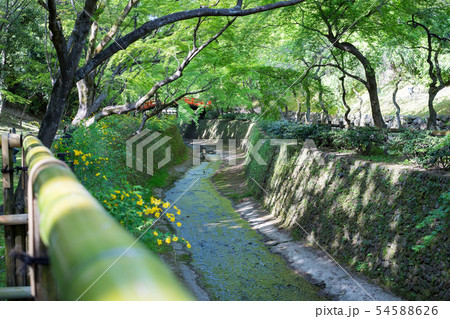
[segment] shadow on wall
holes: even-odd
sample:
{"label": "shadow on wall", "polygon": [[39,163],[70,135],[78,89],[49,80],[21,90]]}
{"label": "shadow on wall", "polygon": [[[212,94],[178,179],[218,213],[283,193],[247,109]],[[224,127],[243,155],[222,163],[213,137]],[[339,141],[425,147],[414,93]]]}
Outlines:
{"label": "shadow on wall", "polygon": [[[450,205],[439,199],[442,194],[448,194],[450,176],[404,168],[399,166],[378,164],[356,160],[350,156],[323,152],[310,149],[301,150],[302,146],[288,147],[288,162],[283,166],[278,159],[279,149],[266,141],[258,152],[268,165],[260,166],[252,156],[246,166],[246,174],[250,191],[261,200],[268,211],[279,220],[282,226],[290,229],[297,238],[317,242],[336,258],[410,300],[450,300],[450,280],[447,272],[449,244],[447,219]],[[257,127],[241,121],[201,121],[197,134],[201,138],[249,138],[250,144],[241,142],[237,145],[243,148],[256,144],[259,139],[268,138]]]}
{"label": "shadow on wall", "polygon": [[[250,187],[263,201],[264,205],[272,215],[278,218],[283,226],[291,229],[298,238],[316,241],[330,253],[342,261],[385,285],[394,291],[411,300],[446,300],[450,299],[447,255],[449,244],[445,221],[448,216],[448,206],[444,203],[439,206],[439,198],[448,188],[450,177],[431,173],[355,160],[348,156],[324,153],[319,151],[303,150],[297,149],[290,157],[287,165],[279,165],[279,161],[275,160],[278,150],[267,144],[263,157],[267,156],[270,167],[258,168],[252,160],[247,168]],[[264,191],[260,189],[256,182],[261,185]]]}

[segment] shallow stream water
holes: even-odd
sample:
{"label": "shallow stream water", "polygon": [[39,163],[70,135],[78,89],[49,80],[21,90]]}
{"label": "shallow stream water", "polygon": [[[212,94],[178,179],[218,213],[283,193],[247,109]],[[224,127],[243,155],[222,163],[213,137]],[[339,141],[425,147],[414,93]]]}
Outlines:
{"label": "shallow stream water", "polygon": [[322,299],[317,294],[318,289],[289,269],[285,262],[280,256],[270,253],[264,243],[264,238],[249,226],[247,222],[241,218],[233,208],[231,202],[219,194],[210,180],[211,175],[218,169],[220,162],[210,163],[204,162],[186,172],[185,176],[176,182],[172,188],[166,192],[165,200],[175,204],[181,211],[181,216],[177,216],[177,221],[181,221],[180,235],[191,243],[192,265],[195,271],[199,274],[200,282],[213,300],[318,300]]}

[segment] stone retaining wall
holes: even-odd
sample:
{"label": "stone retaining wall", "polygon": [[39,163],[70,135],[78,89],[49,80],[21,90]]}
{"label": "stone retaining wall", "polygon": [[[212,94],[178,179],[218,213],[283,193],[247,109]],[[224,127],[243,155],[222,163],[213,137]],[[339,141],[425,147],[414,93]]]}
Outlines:
{"label": "stone retaining wall", "polygon": [[[411,300],[450,300],[450,284],[448,268],[449,257],[448,219],[449,207],[438,200],[441,195],[449,190],[450,176],[411,168],[360,161],[348,155],[322,152],[302,145],[289,147],[286,154],[288,161],[283,164],[279,155],[281,150],[266,141],[258,152],[268,165],[261,165],[252,157],[246,167],[249,187],[262,202],[269,213],[278,218],[283,227],[288,228],[299,238],[318,243],[334,257],[356,270],[364,273],[379,283],[388,287],[399,295]],[[199,138],[237,138],[241,147],[256,145],[257,141],[268,137],[248,121],[201,121],[196,133]],[[245,143],[244,139],[249,139],[251,143]]]}

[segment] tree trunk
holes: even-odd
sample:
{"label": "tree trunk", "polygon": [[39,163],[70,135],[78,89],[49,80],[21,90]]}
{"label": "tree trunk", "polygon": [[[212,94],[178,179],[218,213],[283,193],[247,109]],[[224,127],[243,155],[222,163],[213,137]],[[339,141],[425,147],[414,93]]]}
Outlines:
{"label": "tree trunk", "polygon": [[73,125],[77,125],[83,120],[87,118],[97,111],[94,107],[94,103],[96,94],[95,77],[95,71],[85,78],[81,80],[76,83],[78,91],[79,100],[79,104],[77,113],[72,122]]}
{"label": "tree trunk", "polygon": [[320,77],[318,77],[319,87],[319,103],[320,107],[323,111],[325,114],[325,118],[328,124],[331,124],[331,120],[329,114],[329,113],[324,104],[323,97],[323,89],[322,82]]}
{"label": "tree trunk", "polygon": [[294,95],[297,105],[297,111],[295,116],[295,120],[298,121],[300,121],[301,111],[301,104],[299,99],[296,93]]}
{"label": "tree trunk", "polygon": [[346,101],[346,97],[345,80],[345,75],[340,78],[342,86],[342,98],[343,104],[346,110],[345,115],[344,113],[344,118],[346,122],[348,127],[350,127],[352,126],[351,122],[349,118],[350,108]]}
{"label": "tree trunk", "polygon": [[319,103],[320,107],[323,111],[325,114],[325,118],[327,122],[327,123],[331,123],[328,111],[325,106],[324,104],[323,97],[323,91],[321,90],[319,90]]}
{"label": "tree trunk", "polygon": [[427,123],[427,129],[436,129],[437,127],[437,114],[434,108],[433,103],[434,105],[434,100],[436,96],[439,91],[435,86],[431,85],[428,92],[429,94],[428,99],[428,103],[429,117]]}
{"label": "tree trunk", "polygon": [[288,111],[289,113],[288,108],[288,107],[287,103],[283,103],[283,104],[285,108],[285,118],[288,119],[289,118]]}
{"label": "tree trunk", "polygon": [[362,110],[363,100],[361,96],[354,87],[353,89],[353,93],[354,91],[356,97],[357,97],[359,101],[358,116],[358,125],[361,126],[362,112]]}
{"label": "tree trunk", "polygon": [[338,42],[339,39],[336,39],[333,35],[328,37],[335,47],[343,51],[348,52],[357,58],[363,66],[365,73],[366,80],[364,84],[369,94],[371,107],[372,116],[375,126],[381,128],[385,128],[387,124],[385,124],[381,113],[380,106],[377,89],[377,83],[374,69],[372,67],[369,60],[352,44],[347,42]]}
{"label": "tree trunk", "polygon": [[63,80],[62,76],[59,76],[56,81],[53,87],[50,98],[45,115],[42,121],[40,129],[38,135],[38,137],[42,142],[45,146],[50,147],[52,144],[58,128],[58,126],[61,120],[70,94],[73,87],[73,82],[74,76],[71,77],[72,82],[68,79]]}
{"label": "tree trunk", "polygon": [[375,126],[379,128],[385,128],[387,124],[385,124],[381,113],[378,95],[377,88],[377,84],[375,74],[373,70],[370,65],[368,67],[364,66],[365,71],[366,75],[366,87],[368,91],[371,105],[371,109],[373,121]]}
{"label": "tree trunk", "polygon": [[305,120],[308,125],[310,123],[310,119],[311,101],[311,93],[308,84],[302,84],[303,89],[304,89],[306,94],[305,101],[306,107]]}
{"label": "tree trunk", "polygon": [[397,94],[399,86],[400,81],[401,83],[401,77],[396,83],[396,85],[393,94],[393,103],[396,109],[396,117],[398,124],[398,128],[400,128],[401,130],[402,126],[400,116],[400,107],[397,102],[396,99]]}

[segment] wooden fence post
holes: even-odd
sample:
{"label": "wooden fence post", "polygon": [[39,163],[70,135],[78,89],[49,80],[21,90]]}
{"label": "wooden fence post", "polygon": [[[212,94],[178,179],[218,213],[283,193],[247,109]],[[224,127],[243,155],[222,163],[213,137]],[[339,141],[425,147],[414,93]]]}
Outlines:
{"label": "wooden fence post", "polygon": [[[5,243],[5,258],[6,268],[7,286],[11,287],[22,286],[27,286],[29,283],[26,266],[21,261],[16,259],[11,256],[11,251],[16,250],[22,252],[26,252],[26,240],[27,230],[26,221],[19,223],[5,223],[4,227]],[[2,156],[3,193],[4,207],[4,215],[12,215],[19,212],[14,212],[14,174],[13,151],[13,147],[20,147],[20,136],[17,135],[3,134],[1,138]]]}

